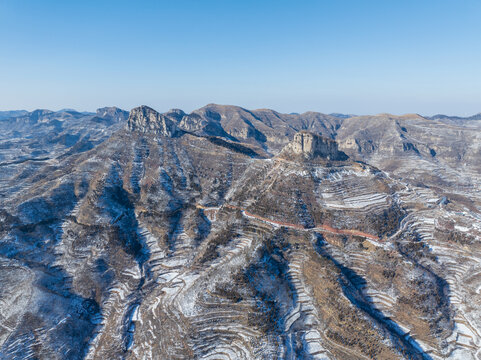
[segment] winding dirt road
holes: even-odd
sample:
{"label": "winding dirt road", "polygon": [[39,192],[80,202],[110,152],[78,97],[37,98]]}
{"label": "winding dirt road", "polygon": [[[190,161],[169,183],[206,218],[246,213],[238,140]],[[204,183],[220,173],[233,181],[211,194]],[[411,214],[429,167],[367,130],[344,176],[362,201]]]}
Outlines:
{"label": "winding dirt road", "polygon": [[[366,238],[375,241],[380,242],[381,240],[378,236],[357,230],[353,229],[338,229],[326,224],[318,225],[312,228],[308,228],[302,225],[290,223],[269,219],[252,213],[243,208],[234,205],[228,204],[222,205],[231,209],[239,210],[246,216],[252,218],[271,224],[275,226],[282,226],[299,230],[309,230],[322,232],[326,232],[339,235],[345,235],[358,236]],[[205,211],[217,211],[221,208],[217,207],[206,207],[199,205],[196,207]]]}

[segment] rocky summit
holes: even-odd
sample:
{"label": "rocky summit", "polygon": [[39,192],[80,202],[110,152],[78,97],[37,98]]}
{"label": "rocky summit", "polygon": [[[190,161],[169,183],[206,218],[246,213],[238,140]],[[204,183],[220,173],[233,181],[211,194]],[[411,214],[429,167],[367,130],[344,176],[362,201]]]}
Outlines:
{"label": "rocky summit", "polygon": [[145,106],[141,106],[132,110],[131,111],[127,123],[127,128],[132,131],[136,131],[172,137],[181,132],[173,121],[149,107]]}
{"label": "rocky summit", "polygon": [[317,157],[330,160],[345,160],[348,158],[345,153],[338,150],[338,144],[334,140],[306,131],[302,131],[295,134],[292,142],[287,145],[283,151],[285,153],[291,153],[297,155],[301,155],[308,159],[318,158]]}
{"label": "rocky summit", "polygon": [[69,110],[11,111],[0,116],[0,359],[448,359],[479,360],[481,345],[481,176],[481,124],[478,118],[385,114],[366,116],[315,113],[285,114],[266,109],[255,110],[211,104],[189,114],[177,109],[161,113],[143,105],[129,112],[116,108],[103,108],[94,113]]}

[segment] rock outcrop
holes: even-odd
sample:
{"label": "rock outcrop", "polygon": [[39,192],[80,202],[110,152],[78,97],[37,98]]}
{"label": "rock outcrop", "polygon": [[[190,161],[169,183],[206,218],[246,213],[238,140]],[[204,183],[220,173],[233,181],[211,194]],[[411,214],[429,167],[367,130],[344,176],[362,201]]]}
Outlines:
{"label": "rock outcrop", "polygon": [[341,151],[339,151],[337,143],[333,140],[307,131],[302,131],[295,134],[293,141],[286,146],[282,152],[284,154],[291,154],[299,156],[300,155],[308,159],[321,158],[329,160],[342,161],[348,159],[347,155]]}
{"label": "rock outcrop", "polygon": [[149,107],[145,106],[141,106],[131,110],[127,124],[127,129],[144,133],[148,133],[171,137],[178,135],[182,132],[171,119],[167,118],[165,115],[161,114]]}

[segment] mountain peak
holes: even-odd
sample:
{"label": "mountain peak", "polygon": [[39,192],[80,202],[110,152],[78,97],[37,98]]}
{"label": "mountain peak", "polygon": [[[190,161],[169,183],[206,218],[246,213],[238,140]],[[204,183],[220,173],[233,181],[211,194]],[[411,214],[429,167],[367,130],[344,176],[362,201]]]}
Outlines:
{"label": "mountain peak", "polygon": [[163,115],[172,120],[176,123],[178,124],[186,114],[183,110],[175,108],[173,109],[171,109],[165,113]]}
{"label": "mountain peak", "polygon": [[143,105],[131,110],[129,116],[127,124],[127,128],[132,131],[136,131],[172,137],[180,133],[181,131],[172,120],[154,110],[147,106]]}
{"label": "mountain peak", "polygon": [[109,120],[113,122],[122,122],[126,120],[129,115],[129,113],[117,107],[113,106],[111,107],[106,107],[100,108],[96,110],[96,116],[101,119],[105,119]]}

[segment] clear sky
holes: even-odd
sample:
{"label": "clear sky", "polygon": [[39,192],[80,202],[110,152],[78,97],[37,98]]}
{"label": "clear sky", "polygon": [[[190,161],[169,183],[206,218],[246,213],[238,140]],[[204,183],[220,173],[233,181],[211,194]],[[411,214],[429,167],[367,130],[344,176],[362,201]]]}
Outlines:
{"label": "clear sky", "polygon": [[141,104],[149,105],[162,112],[174,107],[190,111],[208,103],[233,104],[249,108],[271,108],[284,112],[318,111],[362,114],[388,112],[398,114],[415,112],[428,115],[439,113],[466,115],[481,112],[481,0],[273,0],[241,1],[183,0],[157,1],[89,0],[77,1],[55,0],[0,0],[0,110],[47,108],[55,110],[66,107],[87,110],[113,105],[128,109]]}

